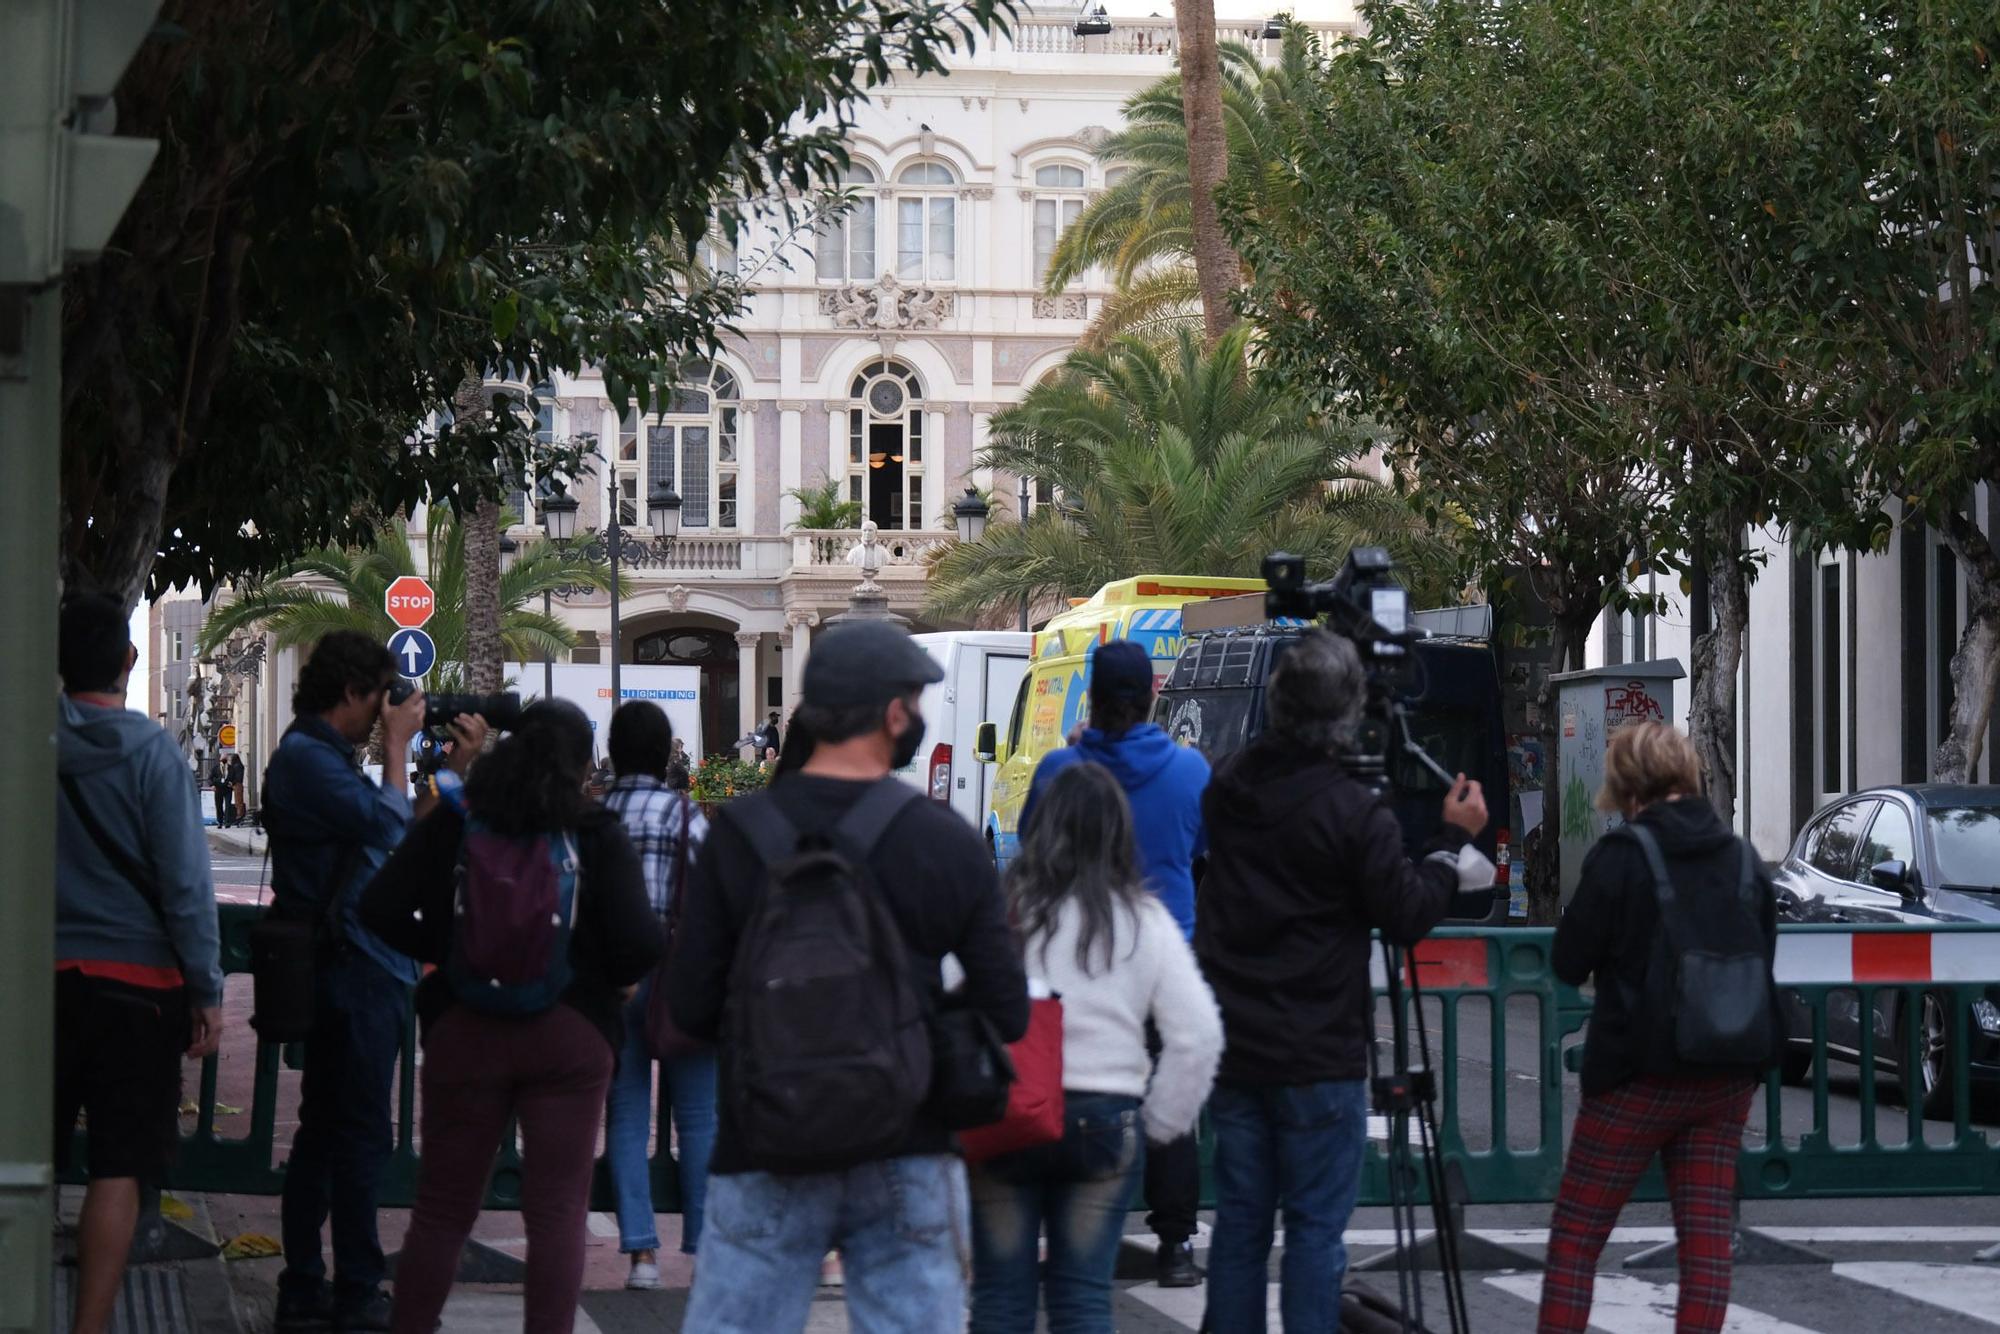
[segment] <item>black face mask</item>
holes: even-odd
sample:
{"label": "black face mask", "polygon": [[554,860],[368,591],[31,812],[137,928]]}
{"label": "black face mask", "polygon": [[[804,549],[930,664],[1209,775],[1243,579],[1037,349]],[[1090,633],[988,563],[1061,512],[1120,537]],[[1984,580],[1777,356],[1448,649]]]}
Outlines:
{"label": "black face mask", "polygon": [[922,744],[926,729],[926,722],[920,714],[912,710],[909,716],[910,720],[906,728],[896,739],[891,758],[891,769],[901,769],[913,762]]}

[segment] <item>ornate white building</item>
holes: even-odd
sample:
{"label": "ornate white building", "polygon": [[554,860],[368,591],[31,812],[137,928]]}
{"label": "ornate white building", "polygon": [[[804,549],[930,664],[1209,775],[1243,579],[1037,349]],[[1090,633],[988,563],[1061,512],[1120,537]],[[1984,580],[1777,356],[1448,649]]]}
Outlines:
{"label": "ornate white building", "polygon": [[[1062,360],[1108,292],[1096,273],[1051,297],[1039,285],[1058,234],[1116,175],[1092,151],[1119,122],[1124,100],[1171,71],[1176,38],[1172,18],[1112,19],[1109,34],[1077,36],[1075,10],[1025,13],[1012,32],[952,61],[947,74],[895,81],[857,112],[847,184],[855,202],[844,215],[787,237],[773,220],[752,225],[733,256],[717,245],[712,262],[739,268],[752,295],[722,358],[654,417],[618,417],[595,374],[542,387],[541,430],[550,438],[597,437],[599,475],[573,486],[580,529],[601,526],[613,477],[627,518],[644,522],[644,497],[661,481],[682,497],[681,532],[671,551],[625,573],[620,658],[702,667],[705,738],[736,737],[770,707],[790,708],[815,625],[843,609],[857,577],[847,558],[858,534],[801,529],[795,490],[831,483],[882,530],[892,606],[921,627],[924,557],[953,538],[952,506],[968,485],[992,489],[998,510],[1014,508],[1013,481],[973,467],[991,417]],[[602,594],[557,604],[583,640],[575,661],[602,661],[610,617]],[[1272,52],[1263,14],[1222,20],[1221,35]],[[529,539],[539,522],[534,494],[515,497]],[[1322,29],[1352,28],[1346,7]]]}

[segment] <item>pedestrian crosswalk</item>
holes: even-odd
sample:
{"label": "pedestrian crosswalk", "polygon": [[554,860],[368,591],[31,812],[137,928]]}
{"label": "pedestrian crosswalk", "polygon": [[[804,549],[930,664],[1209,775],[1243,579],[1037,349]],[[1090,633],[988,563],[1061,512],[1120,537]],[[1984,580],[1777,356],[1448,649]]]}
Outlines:
{"label": "pedestrian crosswalk", "polygon": [[[1809,1311],[1795,1310],[1796,1300],[1773,1300],[1773,1284],[1750,1282],[1742,1270],[1723,1334],[1848,1334],[1852,1331],[1909,1327],[1910,1302],[1941,1317],[1923,1329],[2000,1329],[2000,1264],[1865,1260],[1784,1269],[1813,1293]],[[1671,1271],[1645,1277],[1617,1271],[1608,1261],[1596,1278],[1590,1329],[1601,1334],[1673,1334],[1678,1289]],[[1542,1290],[1540,1272],[1466,1275],[1476,1329],[1531,1330]],[[1146,1283],[1125,1288],[1120,1296],[1187,1330],[1199,1329],[1206,1300],[1203,1289],[1165,1289]],[[1280,1332],[1279,1288],[1274,1279],[1267,1295],[1268,1329]],[[1915,1228],[1904,1232],[1950,1234],[1955,1242],[1980,1239],[1957,1234],[1991,1229]],[[1508,1229],[1508,1239],[1518,1244],[1547,1240],[1532,1229]],[[1861,1234],[1862,1228],[1798,1229],[1796,1233]],[[1366,1249],[1375,1235],[1349,1233],[1349,1243]],[[1379,1291],[1390,1292],[1394,1282],[1379,1274],[1369,1276]],[[1788,1281],[1783,1287],[1792,1294],[1802,1291]],[[1671,1229],[1625,1229],[1633,1234]]]}
{"label": "pedestrian crosswalk", "polygon": [[[1600,1273],[1595,1282],[1590,1328],[1609,1334],[1673,1334],[1678,1289],[1671,1283],[1658,1283],[1627,1275]],[[1723,1327],[1724,1334],[1822,1334],[1818,1331],[1732,1303]],[[1541,1274],[1515,1274],[1486,1277],[1488,1286],[1539,1306],[1542,1281]]]}

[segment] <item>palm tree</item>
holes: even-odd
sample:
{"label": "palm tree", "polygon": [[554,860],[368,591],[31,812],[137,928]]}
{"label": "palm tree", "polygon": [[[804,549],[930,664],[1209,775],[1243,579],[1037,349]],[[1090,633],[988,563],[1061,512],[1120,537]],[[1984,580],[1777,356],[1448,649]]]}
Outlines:
{"label": "palm tree", "polygon": [[[436,612],[424,628],[437,644],[437,665],[423,683],[429,692],[466,688],[467,621],[465,612],[467,553],[464,531],[443,505],[429,510],[425,570],[419,570],[403,523],[382,523],[370,547],[313,550],[251,582],[236,600],[216,610],[205,624],[198,645],[203,653],[249,627],[271,634],[277,648],[309,646],[334,629],[354,629],[385,642],[397,628],[385,612],[384,593],[388,584],[404,574],[424,574],[436,594]],[[500,642],[508,661],[532,661],[568,653],[576,638],[559,619],[528,605],[545,593],[569,585],[608,586],[608,567],[541,540],[527,544],[512,565],[498,576]]]}
{"label": "palm tree", "polygon": [[[1124,106],[1124,127],[1097,148],[1099,161],[1126,169],[1124,177],[1090,203],[1059,240],[1044,282],[1052,294],[1093,266],[1105,267],[1118,291],[1093,327],[1100,339],[1124,331],[1158,332],[1182,325],[1201,326],[1201,294],[1192,262],[1194,252],[1189,167],[1190,147],[1180,74],[1171,75],[1137,92]],[[1276,188],[1279,178],[1268,169],[1280,153],[1278,129],[1296,83],[1310,71],[1315,47],[1309,29],[1287,26],[1278,62],[1267,67],[1245,44],[1228,42],[1218,45],[1221,110],[1231,187],[1263,193]]]}
{"label": "palm tree", "polygon": [[820,484],[793,489],[785,494],[801,503],[801,512],[794,526],[806,530],[830,531],[858,528],[863,515],[863,508],[860,502],[847,498],[837,480],[828,480]]}
{"label": "palm tree", "polygon": [[1216,195],[1228,174],[1229,160],[1221,103],[1214,0],[1174,0],[1188,153],[1189,217],[1194,262],[1208,344],[1213,348],[1237,320],[1230,295],[1240,285],[1241,261],[1222,228]]}
{"label": "palm tree", "polygon": [[976,620],[998,609],[1088,594],[1106,582],[1143,573],[1213,576],[1255,575],[1267,553],[1280,549],[1304,554],[1311,567],[1330,572],[1353,545],[1384,545],[1398,557],[1417,598],[1443,601],[1455,585],[1457,545],[1393,488],[1356,467],[1377,441],[1366,426],[1323,416],[1249,364],[1250,330],[1239,324],[1207,351],[1193,330],[1181,330],[1164,350],[1140,338],[1122,337],[1102,351],[1081,349],[1014,408],[996,415],[978,463],[1052,484],[1060,503],[1039,509],[1027,522],[992,522],[979,543],[947,547],[938,559],[928,589],[933,616]]}

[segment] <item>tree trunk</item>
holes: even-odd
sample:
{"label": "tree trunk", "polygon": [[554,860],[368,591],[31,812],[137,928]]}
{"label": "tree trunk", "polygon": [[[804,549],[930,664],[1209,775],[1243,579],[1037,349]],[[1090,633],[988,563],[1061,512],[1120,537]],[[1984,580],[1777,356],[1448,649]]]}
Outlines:
{"label": "tree trunk", "polygon": [[1582,611],[1551,609],[1550,663],[1539,693],[1540,735],[1544,750],[1543,815],[1527,859],[1526,878],[1529,923],[1538,926],[1554,926],[1560,915],[1560,850],[1563,774],[1559,749],[1558,686],[1553,676],[1582,666],[1582,651],[1597,614],[1597,602],[1578,598],[1563,598],[1564,606],[1586,605],[1591,609]]}
{"label": "tree trunk", "polygon": [[1736,805],[1738,695],[1743,640],[1747,625],[1748,578],[1741,561],[1742,529],[1733,528],[1724,541],[1707,543],[1706,572],[1714,626],[1694,639],[1688,722],[1689,734],[1701,761],[1706,793],[1724,823],[1733,825]]}
{"label": "tree trunk", "polygon": [[1996,682],[2000,682],[2000,558],[1989,539],[1971,518],[1955,511],[1940,522],[1939,533],[1956,558],[1966,582],[1967,618],[1950,665],[1954,692],[1947,733],[1939,745],[1935,759],[1935,782],[1953,784],[1972,782],[1995,702]]}
{"label": "tree trunk", "polygon": [[[496,499],[481,499],[469,513],[462,509],[456,519],[463,526],[465,679],[469,690],[475,693],[498,692],[504,681],[504,669],[500,625],[499,568],[499,505]],[[474,421],[488,410],[482,377],[469,369],[454,395],[454,418],[461,423]]]}
{"label": "tree trunk", "polygon": [[469,516],[462,516],[465,571],[465,669],[469,688],[477,694],[500,691],[504,677],[503,650],[500,627],[499,566],[499,503],[493,499],[481,500]]}
{"label": "tree trunk", "polygon": [[1228,147],[1221,98],[1214,0],[1175,0],[1184,117],[1187,133],[1194,259],[1208,345],[1212,348],[1237,321],[1231,299],[1241,281],[1242,263],[1222,230],[1216,196],[1228,170]]}

